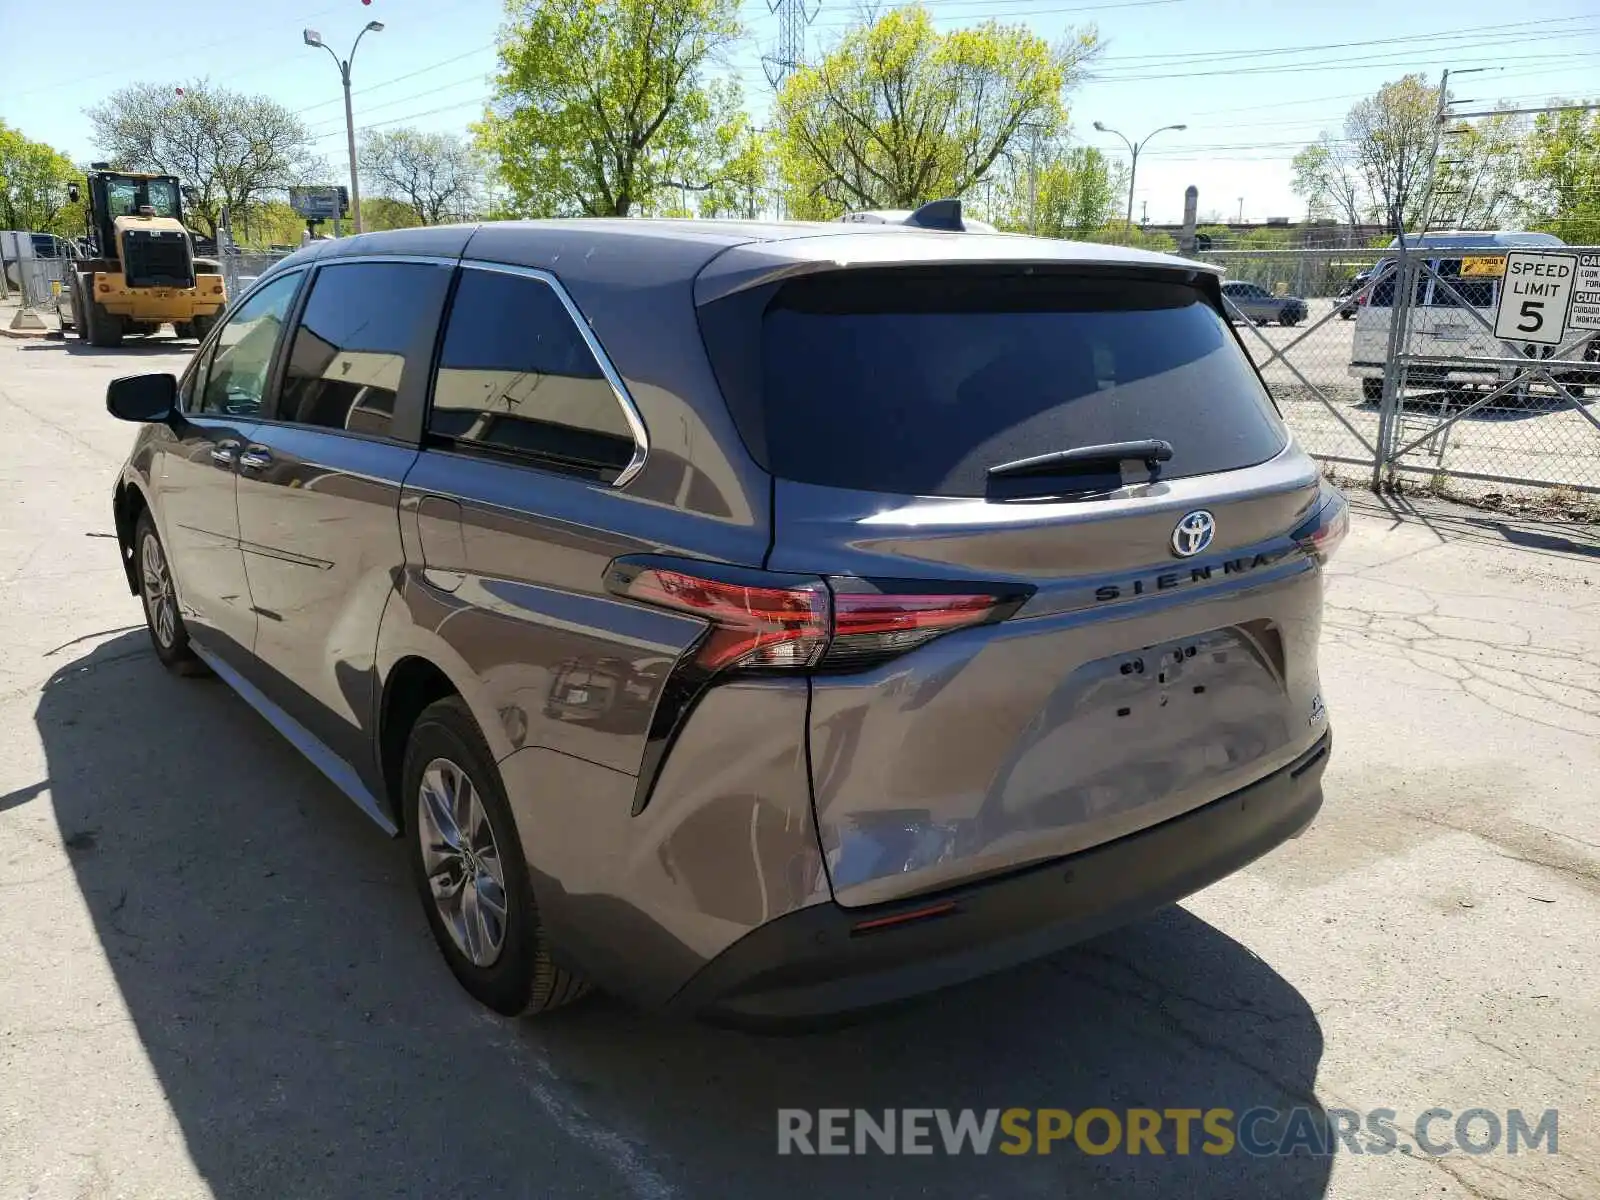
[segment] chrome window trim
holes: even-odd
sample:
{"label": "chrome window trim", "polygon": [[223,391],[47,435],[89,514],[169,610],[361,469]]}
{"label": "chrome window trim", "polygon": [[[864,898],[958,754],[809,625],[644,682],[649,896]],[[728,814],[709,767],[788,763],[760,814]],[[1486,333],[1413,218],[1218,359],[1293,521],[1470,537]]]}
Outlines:
{"label": "chrome window trim", "polygon": [[[647,428],[621,377],[585,317],[557,278],[550,272],[542,269],[483,260],[461,259],[460,266],[465,270],[487,271],[533,279],[549,287],[559,300],[576,327],[607,381],[629,427],[634,443],[634,453],[628,464],[608,486],[615,489],[623,488],[636,477],[644,467],[650,448]],[[447,311],[445,331],[447,335],[450,315]]]}
{"label": "chrome window trim", "polygon": [[321,268],[344,264],[371,263],[401,263],[428,264],[454,267],[459,261],[457,256],[446,256],[394,253],[366,253],[336,254],[330,253],[311,260],[307,264]]}

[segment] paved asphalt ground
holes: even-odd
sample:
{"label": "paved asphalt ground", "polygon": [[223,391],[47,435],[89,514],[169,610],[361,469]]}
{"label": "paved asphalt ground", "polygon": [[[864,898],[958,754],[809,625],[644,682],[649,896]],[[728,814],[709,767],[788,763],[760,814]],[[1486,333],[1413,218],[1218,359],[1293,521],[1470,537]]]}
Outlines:
{"label": "paved asphalt ground", "polygon": [[[0,906],[0,1198],[481,1196],[706,1197],[1168,1197],[1381,1200],[1600,1196],[1600,559],[1593,529],[1519,523],[1462,509],[1389,510],[1363,498],[1330,584],[1323,666],[1336,743],[1323,817],[1303,838],[1165,914],[1038,964],[840,1031],[777,1039],[656,1021],[600,999],[547,1022],[502,1020],[477,1009],[454,984],[430,942],[399,852],[220,683],[169,677],[156,662],[116,561],[108,494],[132,432],[103,413],[103,384],[118,373],[179,368],[190,347],[175,342],[96,353],[69,342],[0,342]],[[1084,1154],[778,1159],[775,1111],[781,1107],[1251,1108],[1395,1109],[1406,1151],[1412,1122],[1427,1109],[1560,1110],[1558,1152],[1262,1158],[1244,1156]]]}

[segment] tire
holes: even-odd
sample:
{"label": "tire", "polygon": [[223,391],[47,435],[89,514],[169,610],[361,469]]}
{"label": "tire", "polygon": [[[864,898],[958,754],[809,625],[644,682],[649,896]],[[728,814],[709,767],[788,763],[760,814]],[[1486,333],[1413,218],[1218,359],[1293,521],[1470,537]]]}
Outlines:
{"label": "tire", "polygon": [[1299,323],[1299,317],[1293,314],[1286,313],[1279,317],[1279,324],[1284,327],[1293,327]]}
{"label": "tire", "polygon": [[1362,379],[1362,397],[1364,403],[1372,403],[1381,401],[1383,392],[1383,381],[1379,379]]}
{"label": "tire", "polygon": [[111,348],[120,347],[122,343],[124,324],[122,318],[107,311],[102,305],[90,298],[86,298],[84,309],[84,329],[89,343],[95,347]]}
{"label": "tire", "polygon": [[70,286],[72,290],[72,305],[73,315],[72,328],[80,341],[87,341],[88,336],[86,326],[86,297],[88,293],[88,286],[83,275],[74,274]]}
{"label": "tire", "polygon": [[209,671],[191,648],[187,629],[178,606],[169,563],[150,513],[147,509],[139,517],[134,532],[134,560],[140,595],[152,644],[158,658],[169,671],[182,676],[206,675]]}
{"label": "tire", "polygon": [[186,334],[180,332],[179,336],[191,336],[202,342],[222,316],[221,309],[218,313],[206,315],[196,315],[189,322],[183,323],[191,331]]}
{"label": "tire", "polygon": [[[452,696],[431,705],[418,717],[406,744],[400,798],[414,880],[434,939],[456,979],[479,1002],[502,1015],[537,1014],[576,1000],[589,990],[586,982],[555,963],[540,919],[520,841],[494,760],[462,699]],[[434,879],[441,881],[444,896],[435,896]],[[496,899],[502,908],[503,920],[495,920]],[[470,864],[460,851],[463,844],[469,848]]]}

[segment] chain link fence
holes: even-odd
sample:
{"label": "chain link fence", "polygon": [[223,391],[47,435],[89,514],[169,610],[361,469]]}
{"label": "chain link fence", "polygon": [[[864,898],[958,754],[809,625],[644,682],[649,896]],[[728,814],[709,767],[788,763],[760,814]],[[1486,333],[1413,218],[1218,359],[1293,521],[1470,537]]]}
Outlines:
{"label": "chain link fence", "polygon": [[1378,413],[1363,406],[1362,380],[1351,374],[1353,331],[1359,311],[1372,290],[1372,275],[1382,259],[1382,251],[1359,249],[1324,249],[1299,251],[1213,251],[1196,256],[1224,269],[1223,289],[1229,314],[1279,406],[1305,450],[1323,460],[1370,468],[1377,456]]}
{"label": "chain link fence", "polygon": [[[1559,344],[1501,340],[1493,331],[1508,246],[1455,238],[1448,249],[1257,251],[1217,251],[1196,256],[1222,267],[1228,312],[1299,442],[1317,459],[1359,468],[1377,484],[1403,474],[1465,482],[1467,487],[1569,488],[1600,493],[1600,331],[1573,328]],[[1527,249],[1578,256],[1600,265],[1600,249],[1540,245]]]}
{"label": "chain link fence", "polygon": [[251,286],[259,276],[265,273],[278,262],[289,255],[292,251],[261,253],[245,251],[241,253],[228,253],[215,259],[221,266],[226,292],[231,302]]}
{"label": "chain link fence", "polygon": [[35,244],[31,239],[24,244],[22,239],[29,235],[21,235],[15,244],[0,248],[0,278],[4,285],[0,290],[26,308],[51,309],[70,262],[65,255],[70,252],[65,243],[51,237],[48,244]]}

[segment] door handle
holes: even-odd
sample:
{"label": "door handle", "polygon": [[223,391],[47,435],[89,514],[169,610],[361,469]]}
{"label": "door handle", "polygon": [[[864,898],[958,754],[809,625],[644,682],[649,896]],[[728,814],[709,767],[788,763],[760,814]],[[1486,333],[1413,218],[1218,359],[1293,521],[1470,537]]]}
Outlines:
{"label": "door handle", "polygon": [[236,441],[224,441],[216,444],[209,453],[213,462],[226,466],[231,466],[237,462],[239,454],[240,443]]}
{"label": "door handle", "polygon": [[240,469],[259,470],[269,467],[272,463],[272,456],[266,448],[259,446],[252,446],[237,457]]}

